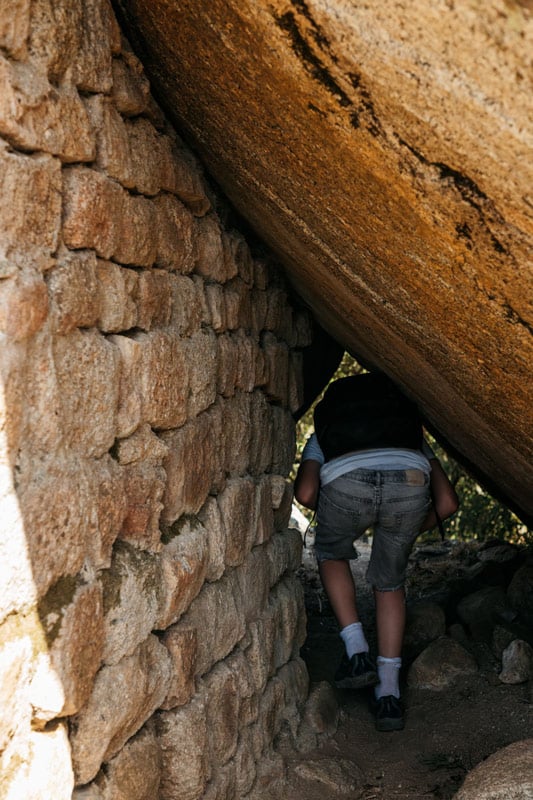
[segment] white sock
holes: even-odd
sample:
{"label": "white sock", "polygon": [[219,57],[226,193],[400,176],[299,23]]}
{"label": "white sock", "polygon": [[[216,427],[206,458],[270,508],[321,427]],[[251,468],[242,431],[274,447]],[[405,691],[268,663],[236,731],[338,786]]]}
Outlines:
{"label": "white sock", "polygon": [[378,656],[377,661],[377,669],[380,682],[375,688],[375,697],[378,699],[383,696],[393,695],[397,698],[400,698],[399,681],[399,672],[403,661],[400,657],[394,658],[387,658]]}
{"label": "white sock", "polygon": [[354,654],[369,651],[369,647],[363,630],[362,623],[358,622],[347,626],[340,631],[340,636],[344,643],[348,659],[350,659]]}

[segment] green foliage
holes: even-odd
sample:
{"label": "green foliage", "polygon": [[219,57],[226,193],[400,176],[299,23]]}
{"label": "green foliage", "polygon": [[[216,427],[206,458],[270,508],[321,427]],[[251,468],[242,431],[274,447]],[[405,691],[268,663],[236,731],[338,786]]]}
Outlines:
{"label": "green foliage", "polygon": [[[493,538],[509,541],[514,543],[533,544],[533,531],[506,507],[495,499],[478,484],[430,435],[426,433],[427,439],[459,495],[460,505],[455,515],[444,523],[447,537],[463,541],[470,540],[484,541]],[[297,424],[296,435],[296,459],[291,476],[294,481],[301,458],[302,451],[309,436],[313,431],[313,413],[315,405],[323,396],[324,391]],[[361,372],[363,368],[346,352],[332,380]],[[299,505],[300,509],[309,520],[313,514]]]}

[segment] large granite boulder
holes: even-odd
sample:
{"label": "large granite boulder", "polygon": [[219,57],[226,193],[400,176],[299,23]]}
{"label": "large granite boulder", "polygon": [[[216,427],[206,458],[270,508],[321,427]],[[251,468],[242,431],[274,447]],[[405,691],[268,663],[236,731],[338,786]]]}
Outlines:
{"label": "large granite boulder", "polygon": [[530,0],[420,0],[415,6],[398,1],[358,3],[347,0],[118,0],[124,23],[164,105],[234,204],[284,262],[295,286],[327,331],[366,363],[385,369],[417,400],[443,437],[527,518],[533,514],[533,473],[531,412],[533,171],[531,114],[533,38],[533,14]]}

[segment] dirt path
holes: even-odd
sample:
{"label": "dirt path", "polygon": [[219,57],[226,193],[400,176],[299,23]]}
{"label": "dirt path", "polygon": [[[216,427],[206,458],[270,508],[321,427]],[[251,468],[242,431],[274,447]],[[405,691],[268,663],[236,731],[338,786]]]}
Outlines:
{"label": "dirt path", "polygon": [[[289,767],[290,788],[284,796],[290,800],[333,800],[340,797],[380,800],[451,799],[461,784],[467,772],[487,756],[509,743],[533,736],[533,713],[527,684],[511,686],[500,683],[497,676],[500,667],[487,647],[481,644],[474,653],[479,665],[478,674],[460,679],[446,691],[408,690],[404,685],[403,696],[407,710],[405,728],[402,732],[378,733],[368,707],[368,694],[364,691],[336,691],[342,714],[337,734],[318,750],[293,760]],[[302,652],[313,682],[324,680],[331,682],[343,649],[335,621],[322,592],[311,551],[306,549],[302,570],[308,617],[308,637]],[[363,545],[360,549],[360,559],[354,563],[360,611],[372,647],[375,641],[372,597],[363,579],[370,547]]]}

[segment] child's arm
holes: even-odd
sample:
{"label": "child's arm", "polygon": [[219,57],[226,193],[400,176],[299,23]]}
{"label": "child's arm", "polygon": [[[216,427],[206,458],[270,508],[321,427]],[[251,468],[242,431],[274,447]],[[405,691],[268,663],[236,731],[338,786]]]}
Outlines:
{"label": "child's arm", "polygon": [[431,470],[430,481],[432,494],[434,502],[427,515],[421,527],[421,531],[429,530],[437,524],[437,520],[436,511],[440,519],[443,520],[451,516],[457,511],[459,504],[459,500],[454,488],[448,478],[439,461],[435,458],[430,459]]}
{"label": "child's arm", "polygon": [[320,474],[321,462],[311,459],[307,459],[300,464],[296,477],[294,487],[294,495],[296,500],[302,505],[312,510],[316,509],[320,484]]}

